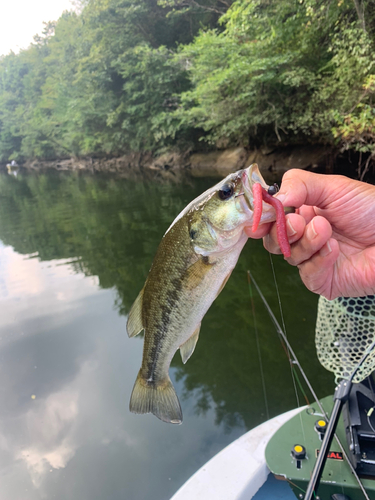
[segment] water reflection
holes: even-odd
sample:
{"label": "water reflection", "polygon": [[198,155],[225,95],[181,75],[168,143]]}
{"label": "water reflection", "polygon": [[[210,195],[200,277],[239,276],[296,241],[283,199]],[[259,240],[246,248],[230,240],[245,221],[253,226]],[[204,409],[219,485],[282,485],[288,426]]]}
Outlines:
{"label": "water reflection", "polygon": [[[172,378],[182,402],[185,420],[183,426],[169,426],[150,416],[135,416],[128,412],[129,397],[141,360],[142,341],[127,338],[125,332],[126,314],[143,284],[160,238],[178,212],[201,191],[212,184],[212,180],[200,180],[192,184],[177,185],[102,177],[53,174],[25,175],[20,173],[17,178],[0,174],[0,294],[2,309],[0,324],[0,393],[2,404],[0,415],[0,464],[3,474],[0,498],[34,499],[45,498],[119,499],[168,498],[199,466],[230,441],[266,418],[266,406],[259,367],[259,354],[263,361],[268,410],[271,416],[297,405],[288,365],[272,325],[259,299],[255,296],[256,322],[262,351],[257,352],[246,270],[252,269],[273,309],[277,311],[278,305],[269,258],[259,242],[248,244],[228,284],[203,321],[200,339],[194,354],[185,366],[177,355],[172,364]],[[312,356],[315,315],[315,297],[301,287],[297,273],[280,259],[274,259],[289,338],[320,393],[325,395],[331,388],[330,378]]]}

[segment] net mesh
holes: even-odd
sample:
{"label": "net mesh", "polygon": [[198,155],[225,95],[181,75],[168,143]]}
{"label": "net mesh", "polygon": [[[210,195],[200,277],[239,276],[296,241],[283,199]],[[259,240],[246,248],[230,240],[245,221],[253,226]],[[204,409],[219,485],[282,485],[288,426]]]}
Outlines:
{"label": "net mesh", "polygon": [[[318,358],[321,364],[328,370],[334,373],[337,381],[343,379],[348,379],[351,374],[361,360],[367,349],[374,340],[375,332],[375,296],[352,298],[340,298],[330,301],[321,296],[318,303],[318,311],[316,327],[316,345]],[[372,373],[375,369],[375,350],[367,358],[354,377],[353,382],[360,382]]]}

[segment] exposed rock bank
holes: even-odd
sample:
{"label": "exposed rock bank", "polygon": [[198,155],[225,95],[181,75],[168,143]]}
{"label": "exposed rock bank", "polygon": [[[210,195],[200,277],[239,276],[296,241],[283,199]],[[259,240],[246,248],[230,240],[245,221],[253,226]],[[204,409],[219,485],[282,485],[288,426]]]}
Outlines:
{"label": "exposed rock bank", "polygon": [[264,148],[248,151],[243,148],[228,149],[224,151],[217,151],[206,154],[198,153],[190,155],[190,168],[192,176],[206,176],[213,175],[223,177],[229,173],[248,166],[253,163],[258,163],[261,171],[279,178],[288,170],[292,168],[312,169],[313,170],[328,165],[330,161],[331,151],[323,146],[299,146],[294,147],[275,149],[270,149]]}
{"label": "exposed rock bank", "polygon": [[314,169],[326,167],[332,163],[333,152],[320,144],[315,146],[298,146],[282,148],[262,148],[250,151],[240,147],[230,149],[205,152],[186,153],[170,152],[154,158],[151,154],[134,153],[111,159],[97,158],[69,158],[50,161],[38,161],[26,162],[23,166],[29,169],[38,170],[48,168],[53,168],[60,171],[69,170],[85,170],[93,172],[107,172],[128,175],[141,172],[159,173],[166,177],[185,172],[196,177],[210,176],[223,177],[232,172],[256,162],[265,176],[280,179],[283,173],[291,168]]}

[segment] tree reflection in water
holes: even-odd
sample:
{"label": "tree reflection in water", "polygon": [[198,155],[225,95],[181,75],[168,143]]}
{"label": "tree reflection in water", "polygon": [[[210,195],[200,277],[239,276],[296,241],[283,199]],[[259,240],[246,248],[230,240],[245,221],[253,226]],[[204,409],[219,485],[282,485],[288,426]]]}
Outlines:
{"label": "tree reflection in water", "polygon": [[[17,178],[0,174],[0,239],[21,254],[37,254],[40,260],[70,259],[72,268],[89,276],[97,276],[101,288],[115,288],[117,295],[115,307],[121,315],[126,315],[144,282],[160,239],[172,221],[188,202],[213,183],[212,179],[203,179],[180,183],[157,182],[148,180],[49,172],[36,174],[19,174]],[[185,366],[177,353],[171,365],[176,368],[177,379],[183,381],[184,388],[182,399],[195,395],[195,413],[203,414],[211,407],[215,408],[216,422],[228,430],[243,422],[248,430],[267,418],[255,332],[246,271],[251,268],[273,310],[280,316],[274,281],[269,257],[260,242],[250,241],[246,246],[232,277],[203,320],[200,338],[195,353]],[[317,298],[301,286],[297,270],[285,264],[281,257],[274,257],[274,262],[288,337],[319,394],[325,395],[332,390],[332,379],[319,365],[314,354],[314,331]],[[287,360],[272,324],[259,298],[255,296],[256,324],[259,338],[270,417],[297,404]]]}

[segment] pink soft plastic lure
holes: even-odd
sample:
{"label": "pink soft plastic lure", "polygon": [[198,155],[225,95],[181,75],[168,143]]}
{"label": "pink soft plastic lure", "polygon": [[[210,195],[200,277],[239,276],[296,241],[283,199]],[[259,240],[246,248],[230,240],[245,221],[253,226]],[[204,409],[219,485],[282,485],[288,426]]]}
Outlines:
{"label": "pink soft plastic lure", "polygon": [[262,201],[263,201],[273,206],[276,212],[277,239],[282,253],[287,258],[291,256],[291,250],[286,231],[286,221],[283,204],[277,199],[272,196],[262,187],[260,183],[253,184],[253,200],[254,206],[252,232],[256,231],[259,225],[262,213]]}

